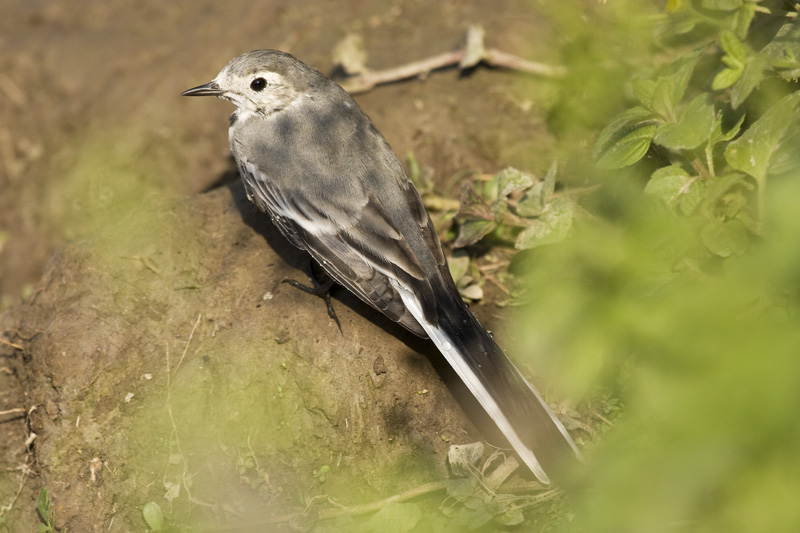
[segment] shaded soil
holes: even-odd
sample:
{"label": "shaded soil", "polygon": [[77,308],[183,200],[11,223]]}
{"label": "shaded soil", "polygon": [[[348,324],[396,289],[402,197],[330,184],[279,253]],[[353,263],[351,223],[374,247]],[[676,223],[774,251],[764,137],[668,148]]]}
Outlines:
{"label": "shaded soil", "polygon": [[[447,475],[444,458],[450,442],[470,442],[481,437],[441,379],[449,378],[431,347],[380,317],[341,289],[335,297],[345,336],[328,319],[321,301],[279,283],[287,277],[305,280],[306,258],[286,243],[243,198],[227,148],[227,103],[178,97],[181,90],[208,81],[231,57],[253,48],[284,48],[325,72],[331,72],[330,50],[350,30],[364,35],[371,67],[386,68],[456,47],[469,23],[483,24],[490,45],[544,62],[545,42],[554,38],[530,2],[473,3],[396,1],[225,3],[108,2],[76,9],[69,2],[5,1],[0,26],[0,311],[0,412],[0,467],[0,505],[12,505],[5,517],[12,531],[33,531],[38,523],[34,502],[41,486],[49,488],[59,526],[74,531],[143,531],[142,505],[154,500],[185,524],[210,525],[304,508],[309,498],[324,492],[347,504],[370,501]],[[466,170],[492,171],[510,165],[538,172],[550,164],[542,110],[531,101],[544,83],[499,70],[478,69],[467,77],[450,70],[375,90],[356,98],[402,158],[410,150],[443,191],[458,194],[457,177]],[[488,326],[501,326],[491,301],[474,309]]]}

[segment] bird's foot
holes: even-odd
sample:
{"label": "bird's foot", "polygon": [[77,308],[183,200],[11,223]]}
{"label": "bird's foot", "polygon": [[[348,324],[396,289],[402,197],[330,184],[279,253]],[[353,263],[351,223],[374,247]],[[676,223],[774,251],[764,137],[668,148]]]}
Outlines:
{"label": "bird's foot", "polygon": [[334,284],[333,280],[329,279],[323,283],[320,283],[314,273],[312,268],[310,268],[310,277],[313,283],[313,287],[306,286],[293,279],[284,279],[281,283],[286,283],[307,293],[323,298],[326,304],[328,316],[335,321],[342,335],[343,332],[341,324],[332,305],[330,290]]}

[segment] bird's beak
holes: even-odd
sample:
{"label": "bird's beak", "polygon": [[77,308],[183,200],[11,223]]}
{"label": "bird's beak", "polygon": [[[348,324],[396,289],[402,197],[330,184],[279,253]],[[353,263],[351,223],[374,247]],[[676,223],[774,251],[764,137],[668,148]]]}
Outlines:
{"label": "bird's beak", "polygon": [[184,96],[222,96],[222,91],[216,82],[213,81],[206,84],[195,87],[182,92],[181,95]]}

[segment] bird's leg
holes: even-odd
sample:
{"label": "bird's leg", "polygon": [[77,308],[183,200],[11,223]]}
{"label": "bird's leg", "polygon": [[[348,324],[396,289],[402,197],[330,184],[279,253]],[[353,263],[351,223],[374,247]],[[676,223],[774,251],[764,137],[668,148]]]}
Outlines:
{"label": "bird's leg", "polygon": [[314,272],[313,261],[309,259],[309,276],[313,283],[313,287],[306,286],[293,279],[284,279],[281,283],[286,283],[307,293],[315,295],[324,299],[326,305],[328,316],[335,321],[342,335],[343,335],[342,327],[333,307],[331,301],[330,290],[335,283],[333,279],[329,278],[321,284]]}

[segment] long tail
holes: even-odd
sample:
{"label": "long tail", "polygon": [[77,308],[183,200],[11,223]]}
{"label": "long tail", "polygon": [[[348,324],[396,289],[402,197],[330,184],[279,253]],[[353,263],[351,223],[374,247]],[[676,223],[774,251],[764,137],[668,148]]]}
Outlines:
{"label": "long tail", "polygon": [[439,305],[439,324],[431,324],[425,321],[420,305],[414,295],[402,286],[396,285],[407,308],[417,319],[443,355],[498,427],[516,452],[541,483],[550,484],[550,478],[544,471],[554,468],[568,456],[582,458],[579,450],[563,425],[533,387],[521,374],[516,367],[462,302],[450,301]]}

